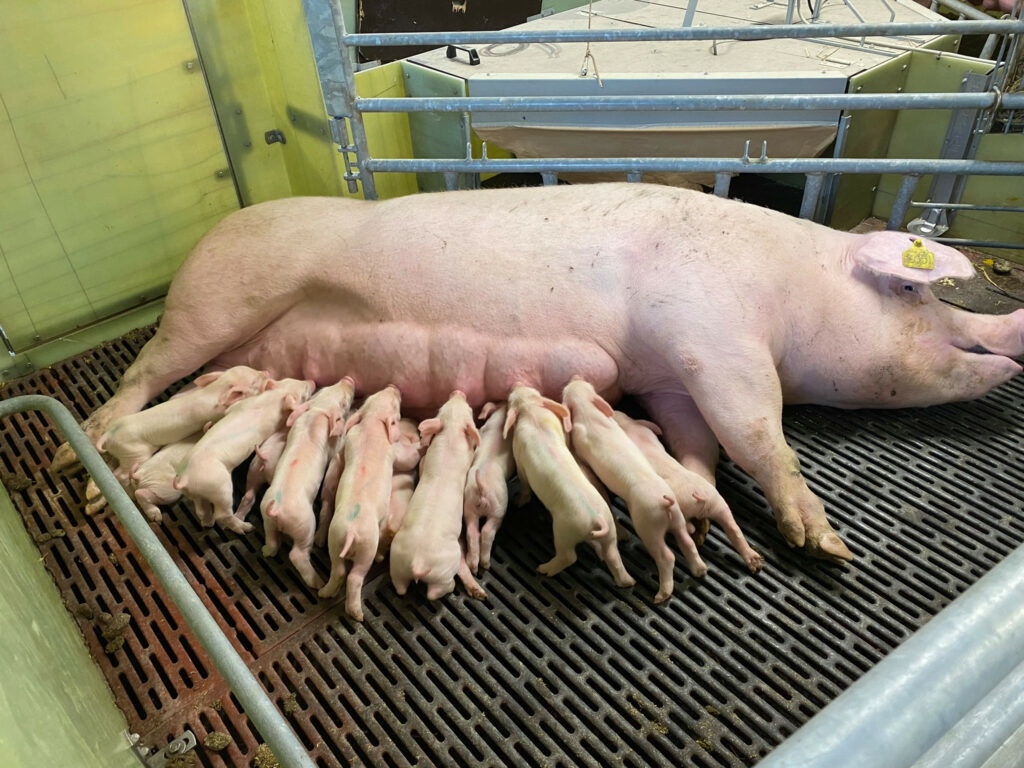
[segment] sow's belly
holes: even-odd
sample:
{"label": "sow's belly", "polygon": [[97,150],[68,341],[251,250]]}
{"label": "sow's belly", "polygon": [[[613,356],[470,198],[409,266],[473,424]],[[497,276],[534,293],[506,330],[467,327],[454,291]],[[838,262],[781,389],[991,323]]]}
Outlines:
{"label": "sow's belly", "polygon": [[577,374],[592,382],[600,393],[613,401],[622,395],[618,387],[619,371],[614,359],[597,343],[567,336],[536,339],[503,337],[454,326],[425,327],[409,322],[364,322],[319,326],[315,330],[273,325],[250,342],[219,357],[214,363],[225,366],[243,363],[270,372],[272,377],[309,378],[324,387],[347,375],[355,379],[357,395],[363,396],[395,383],[402,393],[403,413],[426,415],[444,403],[453,389],[464,391],[471,406],[477,407],[490,400],[503,400],[518,381],[539,388],[545,395],[559,399],[564,385]]}

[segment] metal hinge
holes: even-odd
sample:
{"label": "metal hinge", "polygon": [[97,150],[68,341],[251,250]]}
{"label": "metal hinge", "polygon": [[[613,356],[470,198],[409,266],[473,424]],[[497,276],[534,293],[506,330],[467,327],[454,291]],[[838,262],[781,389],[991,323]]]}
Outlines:
{"label": "metal hinge", "polygon": [[197,738],[191,730],[186,730],[183,735],[174,740],[161,750],[151,750],[141,745],[139,735],[134,733],[127,736],[133,752],[145,768],[165,768],[172,758],[186,754],[197,746]]}

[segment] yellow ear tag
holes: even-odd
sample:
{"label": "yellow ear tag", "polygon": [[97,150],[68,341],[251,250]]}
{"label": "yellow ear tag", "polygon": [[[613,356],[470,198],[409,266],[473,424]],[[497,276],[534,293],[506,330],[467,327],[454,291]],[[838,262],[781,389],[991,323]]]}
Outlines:
{"label": "yellow ear tag", "polygon": [[934,269],[935,265],[935,258],[933,253],[924,246],[921,239],[916,239],[912,246],[903,252],[902,257],[902,263],[904,267],[916,269]]}

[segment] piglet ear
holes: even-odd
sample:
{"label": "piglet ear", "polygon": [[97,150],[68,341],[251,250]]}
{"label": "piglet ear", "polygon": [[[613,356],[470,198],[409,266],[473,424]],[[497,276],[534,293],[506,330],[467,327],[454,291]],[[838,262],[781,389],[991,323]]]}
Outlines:
{"label": "piglet ear", "polygon": [[335,414],[331,419],[329,437],[337,437],[343,435],[346,430],[346,421],[342,414]]}
{"label": "piglet ear", "polygon": [[503,439],[507,439],[509,433],[518,419],[518,410],[513,408],[509,408],[506,417],[503,428]]}
{"label": "piglet ear", "polygon": [[401,438],[401,432],[398,420],[392,417],[388,419],[387,426],[389,439],[391,444],[397,443]]}
{"label": "piglet ear", "polygon": [[480,434],[473,424],[470,423],[465,426],[465,432],[468,440],[471,447],[475,450],[479,447],[481,441]]}
{"label": "piglet ear", "polygon": [[594,395],[591,401],[595,408],[601,413],[608,418],[613,418],[614,412],[612,408],[608,402],[598,395]]}
{"label": "piglet ear", "polygon": [[223,375],[224,371],[217,371],[204,374],[195,379],[194,384],[198,387],[205,387],[214,382]]}
{"label": "piglet ear", "polygon": [[357,411],[348,417],[344,424],[343,433],[346,434],[356,425],[361,421],[362,417],[361,412]]}
{"label": "piglet ear", "polygon": [[442,427],[442,421],[438,418],[434,417],[421,422],[418,427],[421,437],[420,443],[421,449],[426,449],[429,445],[433,437],[441,431]]}
{"label": "piglet ear", "polygon": [[219,406],[226,408],[244,399],[248,396],[248,392],[243,388],[239,386],[234,386],[221,395],[217,402]]}
{"label": "piglet ear", "polygon": [[286,422],[286,427],[291,428],[295,421],[304,413],[308,410],[310,406],[308,402],[306,402],[299,405],[292,410]]}
{"label": "piglet ear", "polygon": [[568,434],[572,429],[571,415],[569,409],[563,404],[548,398],[542,398],[542,406],[556,415],[561,419],[564,431]]}
{"label": "piglet ear", "polygon": [[498,403],[492,402],[485,403],[480,412],[478,418],[481,421],[486,421],[499,407]]}
{"label": "piglet ear", "polygon": [[894,276],[911,282],[928,283],[945,278],[967,279],[974,276],[974,269],[967,257],[950,247],[901,232],[884,231],[863,235],[853,246],[851,251],[854,263],[873,274]]}

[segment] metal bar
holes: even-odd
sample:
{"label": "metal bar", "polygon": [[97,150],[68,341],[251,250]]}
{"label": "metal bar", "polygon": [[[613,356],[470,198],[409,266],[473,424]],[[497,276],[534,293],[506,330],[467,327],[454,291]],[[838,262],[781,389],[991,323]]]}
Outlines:
{"label": "metal bar", "polygon": [[343,76],[344,96],[348,109],[348,117],[356,150],[357,163],[359,168],[359,180],[362,185],[363,197],[368,200],[377,199],[373,171],[366,166],[370,157],[367,138],[360,108],[358,104],[357,93],[354,77],[354,65],[346,50],[346,46],[350,44],[346,39],[344,18],[339,0],[330,0],[331,15],[336,34],[342,49],[340,64]]}
{"label": "metal bar", "polygon": [[1024,162],[963,160],[840,158],[747,159],[737,158],[525,158],[503,159],[435,159],[371,158],[366,165],[375,172],[430,173],[449,171],[476,173],[524,172],[537,173],[544,171],[556,173],[587,172],[683,172],[774,173],[889,173],[922,175],[940,172],[1000,176],[1024,176]]}
{"label": "metal bar", "polygon": [[913,194],[920,179],[917,175],[908,174],[903,177],[891,211],[887,226],[887,230],[898,230],[901,226]]}
{"label": "metal bar", "polygon": [[1024,659],[1024,614],[1019,597],[1024,593],[1024,545],[1012,553],[850,687],[759,763],[757,768],[861,768],[866,765],[905,768],[913,763]]}
{"label": "metal bar", "polygon": [[557,177],[557,173],[553,172],[541,172],[542,181],[543,185],[548,186],[553,185],[557,185],[558,181]]}
{"label": "metal bar", "polygon": [[937,742],[914,764],[914,768],[980,768],[989,757],[1019,728],[1024,724],[1024,661],[1000,683]]}
{"label": "metal bar", "polygon": [[1012,243],[997,241],[976,240],[961,238],[954,238],[934,237],[930,239],[940,243],[956,246],[970,246],[977,247],[1000,248],[1024,250],[1024,243]]}
{"label": "metal bar", "polygon": [[716,173],[715,178],[714,195],[725,198],[727,198],[729,194],[729,190],[733,173]]}
{"label": "metal bar", "polygon": [[859,110],[926,109],[988,109],[998,107],[1009,109],[1024,108],[1024,92],[1004,94],[990,91],[954,93],[813,94],[617,95],[583,96],[426,97],[386,98],[360,98],[355,103],[362,112],[510,112],[685,111],[831,109]]}
{"label": "metal bar", "polygon": [[281,764],[287,768],[315,768],[313,761],[288,724],[236,651],[134,504],[66,407],[55,399],[39,395],[26,395],[0,401],[0,419],[15,413],[33,410],[43,411],[53,418],[60,433],[66,439],[85,468],[92,477],[122,524],[184,617],[186,621]]}
{"label": "metal bar", "polygon": [[684,16],[683,27],[691,27],[698,3],[698,0],[688,0],[686,11]]}
{"label": "metal bar", "polygon": [[946,203],[922,202],[912,201],[909,207],[916,208],[932,208],[960,210],[995,211],[1005,212],[1024,213],[1024,207],[1019,207],[988,205],[978,205],[967,203]]}
{"label": "metal bar", "polygon": [[786,25],[766,25],[735,27],[687,27],[600,30],[594,29],[560,30],[515,30],[422,32],[366,33],[345,35],[344,45],[373,46],[481,45],[503,43],[555,43],[689,41],[733,40],[746,41],[782,38],[843,37],[861,38],[867,36],[893,37],[900,36],[936,36],[970,34],[1019,34],[1024,26],[1020,21],[990,19],[986,21],[941,21],[898,23]]}
{"label": "metal bar", "polygon": [[979,8],[958,0],[938,0],[938,4],[947,8],[955,12],[968,19],[984,21],[989,20],[993,18]]}
{"label": "metal bar", "polygon": [[807,219],[813,219],[816,211],[825,177],[823,173],[809,173],[807,177],[798,218]]}

